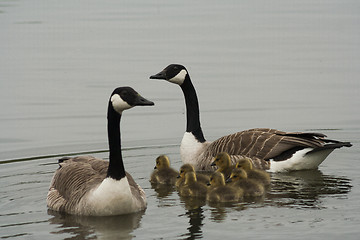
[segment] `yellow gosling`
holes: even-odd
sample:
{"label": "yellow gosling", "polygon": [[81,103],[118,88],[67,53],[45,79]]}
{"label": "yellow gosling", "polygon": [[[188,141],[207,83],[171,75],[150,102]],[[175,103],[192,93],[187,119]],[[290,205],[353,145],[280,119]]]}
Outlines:
{"label": "yellow gosling", "polygon": [[236,165],[236,168],[240,168],[244,169],[247,173],[249,179],[252,179],[262,183],[265,187],[266,186],[270,185],[271,180],[270,179],[270,174],[263,170],[258,169],[254,169],[250,158],[246,157],[243,157],[245,158],[239,160]]}
{"label": "yellow gosling", "polygon": [[221,172],[214,172],[211,176],[209,185],[210,185],[207,196],[207,201],[212,202],[236,202],[242,199],[243,197],[243,191],[241,188],[237,188],[230,186],[225,185],[225,181],[224,176]]}
{"label": "yellow gosling", "polygon": [[167,155],[161,155],[160,156],[156,158],[156,164],[154,168],[155,169],[152,173],[150,177],[150,182],[154,184],[174,185],[176,181],[179,174],[177,171],[170,167],[170,161]]}
{"label": "yellow gosling", "polygon": [[248,178],[245,170],[241,168],[235,168],[232,172],[229,179],[225,182],[227,182],[229,186],[236,187],[240,187],[244,192],[244,196],[247,197],[259,197],[263,195],[265,191],[263,185],[259,182]]}
{"label": "yellow gosling", "polygon": [[197,180],[195,172],[189,172],[185,174],[185,181],[183,185],[179,187],[179,195],[183,197],[201,197],[205,198],[207,193],[207,187],[206,185],[199,182]]}
{"label": "yellow gosling", "polygon": [[215,171],[217,172],[221,172],[224,176],[226,178],[228,178],[235,167],[231,163],[231,159],[228,153],[224,152],[220,152],[215,156],[211,165],[212,166],[216,166],[219,168]]}
{"label": "yellow gosling", "polygon": [[[176,187],[179,187],[184,184],[185,180],[185,174],[188,172],[195,172],[193,165],[189,164],[185,164],[180,167],[179,174],[178,178],[175,184]],[[209,181],[210,177],[203,174],[196,172],[196,177],[198,182],[205,184],[207,184]]]}

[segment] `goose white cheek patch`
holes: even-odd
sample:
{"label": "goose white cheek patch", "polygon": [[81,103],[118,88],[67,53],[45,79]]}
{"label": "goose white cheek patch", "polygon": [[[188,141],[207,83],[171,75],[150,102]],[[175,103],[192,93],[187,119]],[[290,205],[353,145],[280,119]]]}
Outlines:
{"label": "goose white cheek patch", "polygon": [[132,107],[131,105],[130,105],[119,96],[121,95],[115,94],[111,97],[111,100],[113,108],[119,113],[122,113],[122,111],[128,109]]}
{"label": "goose white cheek patch", "polygon": [[180,85],[183,83],[187,74],[187,71],[183,69],[183,70],[180,71],[177,75],[170,79],[169,78],[169,82],[170,82]]}

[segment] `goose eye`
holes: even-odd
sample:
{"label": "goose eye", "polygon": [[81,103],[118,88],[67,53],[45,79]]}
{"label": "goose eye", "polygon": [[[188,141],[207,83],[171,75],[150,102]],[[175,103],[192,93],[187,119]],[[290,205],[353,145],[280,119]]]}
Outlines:
{"label": "goose eye", "polygon": [[126,91],[122,91],[121,93],[121,97],[122,96],[124,97],[128,95],[128,92]]}

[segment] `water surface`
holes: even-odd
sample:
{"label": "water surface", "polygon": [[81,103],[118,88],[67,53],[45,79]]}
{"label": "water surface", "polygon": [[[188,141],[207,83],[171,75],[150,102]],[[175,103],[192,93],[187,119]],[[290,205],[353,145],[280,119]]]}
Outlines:
{"label": "water surface", "polygon": [[[360,225],[359,149],[360,114],[358,110],[360,83],[358,79],[360,72],[360,4],[356,1],[254,1],[187,1],[179,3],[164,1],[20,1],[2,0],[0,4],[0,214],[0,239],[209,239],[229,238],[268,239],[340,238],[357,239]],[[334,139],[353,142],[354,147],[334,151],[318,170],[272,174],[272,184],[265,197],[256,201],[222,205],[214,205],[180,198],[175,190],[153,188],[148,180],[158,154],[168,154],[175,169],[180,167],[179,145],[185,126],[185,107],[180,87],[162,81],[148,80],[149,76],[160,71],[170,63],[182,63],[187,67],[197,90],[200,103],[202,126],[208,141],[240,130],[257,127],[269,127],[289,131],[319,131]],[[106,110],[108,98],[114,87],[130,85],[155,103],[155,107],[135,108],[125,112],[121,125],[126,169],[144,189],[148,198],[148,209],[144,212],[123,216],[96,218],[69,216],[48,211],[45,200],[51,178],[57,167],[57,159],[63,156],[90,155],[107,159]]]}

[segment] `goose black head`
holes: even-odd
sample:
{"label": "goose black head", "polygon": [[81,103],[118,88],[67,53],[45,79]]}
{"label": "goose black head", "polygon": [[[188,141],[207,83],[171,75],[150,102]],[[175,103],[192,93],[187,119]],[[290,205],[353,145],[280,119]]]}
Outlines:
{"label": "goose black head", "polygon": [[114,110],[120,114],[121,114],[123,110],[126,110],[131,108],[135,106],[151,106],[155,104],[153,102],[146,99],[136,92],[133,88],[129,87],[119,87],[114,90],[111,96],[110,101],[112,106]]}
{"label": "goose black head", "polygon": [[188,73],[186,69],[183,65],[177,64],[169,64],[165,69],[158,73],[154,75],[150,76],[150,79],[159,79],[164,80],[180,85],[182,85],[185,80],[186,76],[188,76]]}

